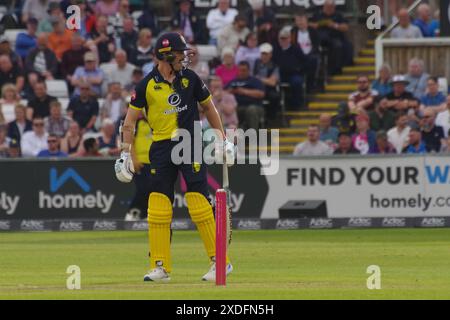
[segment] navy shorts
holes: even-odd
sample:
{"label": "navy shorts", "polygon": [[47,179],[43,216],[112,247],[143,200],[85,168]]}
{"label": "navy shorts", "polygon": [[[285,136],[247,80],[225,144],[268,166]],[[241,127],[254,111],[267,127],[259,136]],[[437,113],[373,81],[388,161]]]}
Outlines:
{"label": "navy shorts", "polygon": [[174,186],[178,176],[178,172],[181,172],[185,180],[187,187],[187,192],[197,192],[203,194],[208,199],[209,194],[207,180],[207,169],[205,164],[193,163],[176,165],[172,162],[171,157],[172,148],[179,142],[168,140],[153,142],[149,151],[150,161],[150,173],[152,184],[151,191],[165,194],[173,203],[174,197]]}

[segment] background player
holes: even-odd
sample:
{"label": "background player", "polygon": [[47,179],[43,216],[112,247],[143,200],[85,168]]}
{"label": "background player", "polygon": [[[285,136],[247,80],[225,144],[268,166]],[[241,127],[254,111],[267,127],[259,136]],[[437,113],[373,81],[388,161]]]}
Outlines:
{"label": "background player", "polygon": [[[170,281],[171,264],[170,245],[170,227],[173,213],[172,206],[174,195],[174,186],[180,170],[187,184],[186,199],[190,216],[197,227],[211,263],[210,269],[201,279],[208,281],[215,281],[215,223],[212,207],[208,200],[208,191],[206,165],[194,161],[194,145],[203,141],[195,141],[194,122],[199,120],[198,103],[200,104],[212,128],[217,130],[222,140],[227,164],[233,164],[235,152],[234,145],[226,139],[219,115],[212,101],[211,95],[206,86],[196,73],[185,67],[189,59],[184,52],[189,50],[183,37],[177,33],[165,33],[158,39],[155,48],[158,65],[137,86],[132,98],[122,130],[123,134],[122,153],[115,167],[117,178],[123,182],[130,182],[133,176],[133,165],[129,151],[133,141],[135,124],[142,109],[147,110],[148,120],[153,132],[153,142],[149,152],[152,190],[150,194],[148,212],[150,257],[151,271],[144,277],[144,281]],[[172,149],[179,143],[170,139],[177,136],[178,129],[185,129],[190,132],[191,162],[175,165],[171,157]],[[227,262],[227,273],[232,272],[232,264]]]}

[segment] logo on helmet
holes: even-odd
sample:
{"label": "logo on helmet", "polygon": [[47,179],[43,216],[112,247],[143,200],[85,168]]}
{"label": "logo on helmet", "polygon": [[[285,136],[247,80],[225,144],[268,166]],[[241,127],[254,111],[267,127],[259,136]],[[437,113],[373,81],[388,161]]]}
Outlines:
{"label": "logo on helmet", "polygon": [[170,43],[168,39],[164,39],[162,42],[162,46],[164,47],[168,47]]}

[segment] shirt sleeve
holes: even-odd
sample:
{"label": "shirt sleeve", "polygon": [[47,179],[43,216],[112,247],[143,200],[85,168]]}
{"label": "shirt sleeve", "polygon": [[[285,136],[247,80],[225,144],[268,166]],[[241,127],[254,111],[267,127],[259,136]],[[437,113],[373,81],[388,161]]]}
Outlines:
{"label": "shirt sleeve", "polygon": [[194,94],[195,99],[201,104],[211,99],[211,95],[209,90],[206,85],[200,78],[196,73],[194,73],[195,75]]}
{"label": "shirt sleeve", "polygon": [[135,90],[132,94],[130,104],[129,103],[130,108],[137,110],[140,110],[147,106],[146,93],[146,85],[147,81],[143,80],[144,81],[139,82],[135,89]]}

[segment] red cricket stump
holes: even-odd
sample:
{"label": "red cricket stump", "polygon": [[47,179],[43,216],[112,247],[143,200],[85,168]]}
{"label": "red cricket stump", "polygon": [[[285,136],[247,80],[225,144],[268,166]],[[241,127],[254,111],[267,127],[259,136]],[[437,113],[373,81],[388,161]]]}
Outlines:
{"label": "red cricket stump", "polygon": [[225,190],[221,189],[216,191],[216,286],[222,286],[226,285],[226,262],[227,240],[227,194]]}

